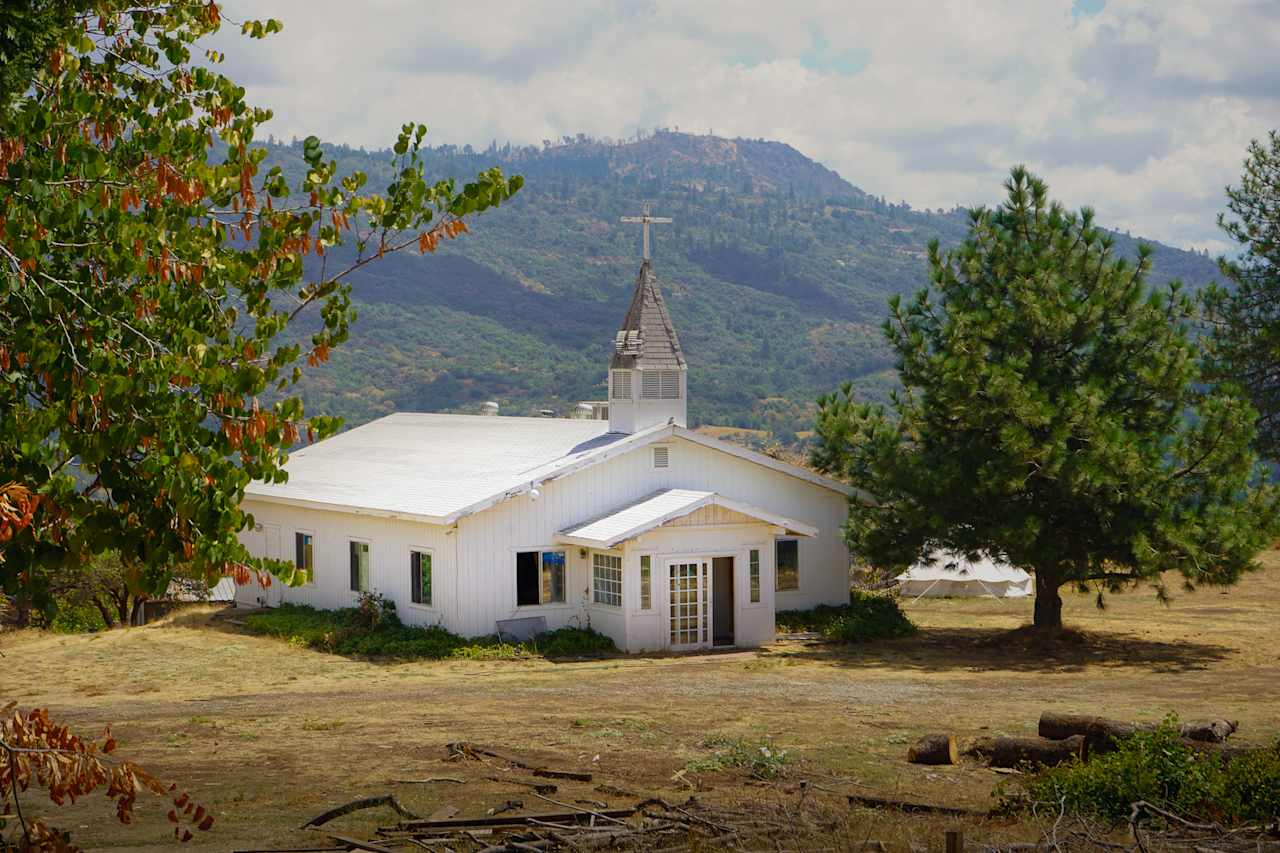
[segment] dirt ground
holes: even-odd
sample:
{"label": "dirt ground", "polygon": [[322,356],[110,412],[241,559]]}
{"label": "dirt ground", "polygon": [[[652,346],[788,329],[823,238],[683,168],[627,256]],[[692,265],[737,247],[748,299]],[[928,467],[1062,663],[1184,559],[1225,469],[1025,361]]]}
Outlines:
{"label": "dirt ground", "polygon": [[[1032,601],[921,600],[906,609],[922,630],[914,637],[849,648],[786,643],[756,652],[583,661],[373,663],[326,655],[247,635],[205,607],[144,628],[75,637],[28,632],[0,637],[0,701],[17,700],[23,708],[41,706],[87,733],[112,723],[121,752],[163,778],[179,781],[217,815],[217,825],[192,845],[217,850],[315,845],[323,838],[295,828],[310,816],[357,796],[393,792],[406,807],[424,816],[449,805],[469,816],[516,797],[530,810],[549,805],[510,785],[484,780],[501,767],[444,762],[445,743],[466,739],[567,769],[590,770],[595,779],[558,795],[628,805],[624,792],[784,804],[796,795],[800,778],[834,790],[986,809],[1002,776],[970,762],[950,769],[913,766],[904,761],[907,744],[924,733],[949,730],[962,740],[997,733],[1032,734],[1044,708],[1134,718],[1225,716],[1241,720],[1240,741],[1263,743],[1280,735],[1280,555],[1272,554],[1266,570],[1227,590],[1180,591],[1166,608],[1146,588],[1110,599],[1100,612],[1089,595],[1068,596],[1065,618],[1085,633],[1085,642],[1047,657],[1010,638],[1009,631],[1030,620]],[[61,811],[28,795],[27,808],[49,814],[90,849],[168,849],[172,840],[160,801],[139,801],[139,823],[120,827],[109,804],[97,797]],[[732,770],[673,778],[689,761],[709,754],[702,741],[712,735],[770,739],[796,759],[784,781],[766,787]],[[833,848],[846,848],[856,836],[940,849],[943,828],[957,822],[855,812]],[[358,836],[395,819],[387,810],[348,815],[325,828]],[[970,840],[1035,837],[1031,827],[983,821],[966,824]],[[467,784],[395,785],[390,780],[459,775]]]}

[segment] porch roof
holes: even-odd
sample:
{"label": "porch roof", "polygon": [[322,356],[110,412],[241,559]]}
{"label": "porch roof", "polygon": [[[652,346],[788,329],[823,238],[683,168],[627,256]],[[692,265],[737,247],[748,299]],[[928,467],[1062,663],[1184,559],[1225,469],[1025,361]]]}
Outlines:
{"label": "porch roof", "polygon": [[560,531],[557,538],[561,543],[600,548],[609,548],[707,506],[716,505],[784,529],[789,533],[809,537],[816,536],[818,532],[814,527],[767,510],[730,499],[713,492],[678,489],[669,489],[659,491],[614,510],[607,514]]}

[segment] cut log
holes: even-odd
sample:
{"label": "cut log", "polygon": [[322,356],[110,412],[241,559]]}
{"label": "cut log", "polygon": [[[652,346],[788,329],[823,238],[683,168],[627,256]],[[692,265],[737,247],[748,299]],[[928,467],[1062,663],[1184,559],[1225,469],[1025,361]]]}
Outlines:
{"label": "cut log", "polygon": [[[1099,753],[1109,751],[1114,747],[1115,742],[1138,731],[1150,731],[1157,727],[1155,723],[1133,723],[1088,715],[1060,714],[1046,710],[1040,717],[1038,733],[1041,737],[1053,739],[1064,739],[1074,735],[1084,735],[1090,742],[1091,752]],[[1183,738],[1206,742],[1221,743],[1237,730],[1239,724],[1222,718],[1204,721],[1183,723],[1180,727],[1180,733]]]}
{"label": "cut log", "polygon": [[1065,739],[1050,739],[1038,737],[998,737],[993,741],[989,763],[993,767],[1014,767],[1023,764],[1054,766],[1075,758],[1084,758],[1084,736],[1076,735]]}
{"label": "cut log", "polygon": [[1183,738],[1195,741],[1210,743],[1222,743],[1238,729],[1238,722],[1220,719],[1185,723],[1180,726],[1180,733]]}
{"label": "cut log", "polygon": [[958,751],[955,738],[948,734],[935,734],[922,737],[908,749],[908,759],[910,763],[930,765],[953,765],[958,763]]}
{"label": "cut log", "polygon": [[1120,741],[1140,731],[1149,731],[1155,727],[1151,724],[1135,724],[1099,718],[1090,725],[1085,736],[1084,758],[1088,760],[1092,756],[1113,752]]}
{"label": "cut log", "polygon": [[1061,714],[1045,710],[1041,715],[1038,727],[1039,737],[1056,740],[1065,739],[1075,735],[1087,735],[1090,726],[1096,722],[1113,722],[1117,725],[1125,725],[1117,721],[1109,721],[1095,715]]}
{"label": "cut log", "polygon": [[967,747],[963,750],[962,755],[966,757],[982,760],[988,759],[992,753],[995,739],[991,737],[981,737],[976,739]]}

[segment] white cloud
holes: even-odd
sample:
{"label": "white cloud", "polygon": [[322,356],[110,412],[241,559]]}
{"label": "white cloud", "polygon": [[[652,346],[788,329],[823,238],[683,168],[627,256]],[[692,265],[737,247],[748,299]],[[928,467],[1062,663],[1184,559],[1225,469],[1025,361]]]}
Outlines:
{"label": "white cloud", "polygon": [[264,42],[225,38],[226,70],[277,116],[266,129],[284,138],[315,133],[328,140],[379,148],[405,120],[426,121],[432,142],[534,143],[580,132],[618,138],[655,126],[784,140],[870,192],[928,208],[995,201],[1008,166],[1023,161],[1048,179],[1056,196],[1071,206],[1093,205],[1104,223],[1178,245],[1226,249],[1214,223],[1224,185],[1234,180],[1249,140],[1280,124],[1280,68],[1272,59],[1280,25],[1271,0],[1221,0],[1209,7],[1195,0],[1111,0],[1096,14],[1073,15],[1071,0],[970,3],[966,0],[899,0],[895,3],[637,0],[590,4],[576,2],[427,4],[410,0],[379,0],[355,5],[334,0],[230,0],[226,15],[282,18],[285,32]]}

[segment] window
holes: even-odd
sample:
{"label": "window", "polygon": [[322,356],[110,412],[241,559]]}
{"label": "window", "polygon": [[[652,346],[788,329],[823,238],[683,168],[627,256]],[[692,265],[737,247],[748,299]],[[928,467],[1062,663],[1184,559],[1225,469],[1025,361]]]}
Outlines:
{"label": "window", "polygon": [[761,599],[760,554],[759,549],[751,549],[749,552],[749,597],[750,603],[759,603]]}
{"label": "window", "polygon": [[294,563],[296,569],[307,571],[307,582],[313,582],[314,557],[313,548],[313,538],[311,534],[302,532],[295,532],[295,552]]}
{"label": "window", "polygon": [[632,397],[631,378],[631,372],[627,370],[615,370],[611,372],[612,385],[611,398],[621,400],[630,400]]}
{"label": "window", "polygon": [[593,553],[593,603],[611,606],[622,606],[622,557],[598,553]]}
{"label": "window", "polygon": [[663,445],[657,445],[652,448],[652,460],[654,469],[665,469],[669,467],[670,459],[670,450],[669,446]]}
{"label": "window", "polygon": [[432,556],[430,552],[411,550],[410,555],[410,590],[412,603],[430,607],[432,603]]}
{"label": "window", "polygon": [[651,566],[651,556],[643,554],[640,558],[640,609],[644,611],[652,609],[651,578],[652,573]]}
{"label": "window", "polygon": [[793,591],[799,589],[799,573],[798,540],[794,539],[778,539],[776,543],[775,576],[776,583],[775,587],[776,591]]}
{"label": "window", "polygon": [[354,592],[367,592],[371,591],[370,578],[370,548],[369,543],[356,541],[349,541],[350,569],[350,589]]}
{"label": "window", "polygon": [[565,576],[566,552],[562,550],[556,551],[524,551],[516,553],[517,589],[517,606],[525,606],[565,602]]}
{"label": "window", "polygon": [[641,399],[680,399],[680,376],[678,370],[643,370],[640,372],[641,378],[641,388],[640,395]]}

